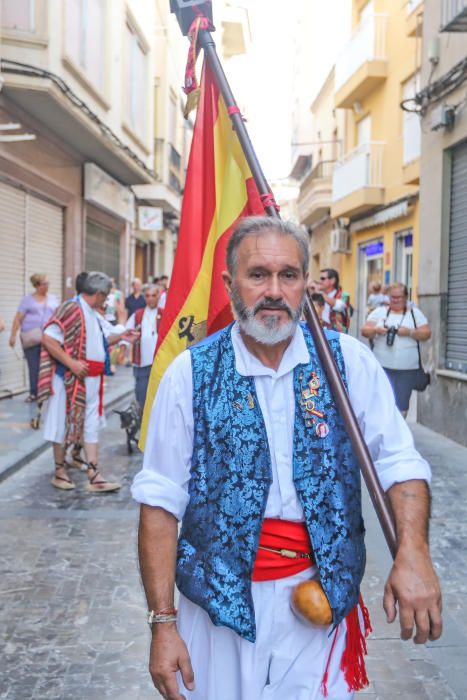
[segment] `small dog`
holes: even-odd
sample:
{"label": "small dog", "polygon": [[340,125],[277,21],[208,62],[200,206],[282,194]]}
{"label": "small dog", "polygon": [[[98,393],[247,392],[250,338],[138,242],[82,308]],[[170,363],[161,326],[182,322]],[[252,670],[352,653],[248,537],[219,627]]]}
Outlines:
{"label": "small dog", "polygon": [[121,428],[126,431],[127,439],[127,449],[129,454],[133,454],[133,449],[132,442],[136,445],[138,444],[139,436],[139,432],[141,424],[141,412],[137,403],[133,402],[126,410],[116,410],[112,411],[120,416],[120,420]]}

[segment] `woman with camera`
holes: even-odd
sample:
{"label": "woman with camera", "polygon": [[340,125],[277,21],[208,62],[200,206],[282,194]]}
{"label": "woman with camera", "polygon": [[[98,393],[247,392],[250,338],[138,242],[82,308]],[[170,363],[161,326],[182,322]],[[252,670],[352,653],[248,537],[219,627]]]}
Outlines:
{"label": "woman with camera", "polygon": [[399,282],[389,286],[389,306],[378,307],[369,314],[365,323],[361,330],[363,336],[373,341],[373,347],[375,355],[385,371],[393,388],[397,406],[403,415],[407,415],[411,393],[416,386],[420,364],[419,343],[428,340],[431,336],[431,330],[427,319],[421,311],[408,302],[407,287]]}

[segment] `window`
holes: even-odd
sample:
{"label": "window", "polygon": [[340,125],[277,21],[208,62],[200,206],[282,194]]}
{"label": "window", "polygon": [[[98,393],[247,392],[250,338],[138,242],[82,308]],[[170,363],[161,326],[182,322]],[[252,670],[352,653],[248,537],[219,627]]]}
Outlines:
{"label": "window", "polygon": [[1,4],[1,24],[4,29],[28,33],[33,33],[36,31],[35,20],[35,0],[3,0]]}
{"label": "window", "polygon": [[[421,147],[421,131],[420,118],[418,114],[414,112],[409,112],[402,110],[403,120],[403,163],[404,165],[420,157]],[[414,98],[416,94],[420,89],[420,70],[403,85],[403,99],[405,100]]]}
{"label": "window", "polygon": [[66,0],[65,45],[67,54],[75,66],[79,68],[94,85],[100,90],[104,90],[105,72],[105,11],[105,0]]}
{"label": "window", "polygon": [[168,129],[169,143],[175,147],[177,146],[176,142],[177,126],[177,110],[176,97],[171,94],[169,101],[169,111],[168,120],[169,118]]}
{"label": "window", "polygon": [[412,229],[396,233],[395,244],[394,271],[394,281],[402,283],[406,285],[408,292],[408,299],[412,301],[413,295],[413,233]]}
{"label": "window", "polygon": [[147,79],[147,50],[142,39],[137,32],[133,25],[127,22],[126,26],[125,49],[125,64],[126,86],[125,117],[127,124],[138,136],[145,138],[147,129],[147,110],[148,106]]}

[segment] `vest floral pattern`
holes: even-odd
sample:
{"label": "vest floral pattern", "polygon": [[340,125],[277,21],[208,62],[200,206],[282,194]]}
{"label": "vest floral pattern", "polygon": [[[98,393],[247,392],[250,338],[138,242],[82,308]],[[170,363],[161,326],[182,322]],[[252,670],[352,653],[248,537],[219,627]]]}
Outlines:
{"label": "vest floral pattern", "polygon": [[[251,590],[251,578],[272,476],[267,434],[255,389],[254,379],[237,373],[230,326],[191,348],[193,384],[194,442],[189,490],[190,499],[183,521],[178,547],[177,586],[183,594],[206,611],[214,624],[227,626],[252,643],[257,636]],[[303,510],[322,584],[333,611],[333,624],[337,625],[358,602],[360,585],[365,565],[364,529],[361,513],[360,474],[344,424],[335,406],[309,330],[303,326],[303,331],[310,357],[308,364],[300,364],[294,369],[295,414],[293,457],[293,479]],[[327,331],[327,336],[340,372],[345,381],[345,367],[337,332]],[[310,414],[306,400],[311,386],[314,414]],[[327,430],[320,430],[314,415],[321,414]]]}

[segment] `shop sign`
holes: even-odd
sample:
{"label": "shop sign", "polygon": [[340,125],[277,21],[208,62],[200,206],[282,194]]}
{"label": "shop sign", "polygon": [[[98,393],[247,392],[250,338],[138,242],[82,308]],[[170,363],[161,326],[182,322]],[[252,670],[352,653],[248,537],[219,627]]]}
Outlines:
{"label": "shop sign", "polygon": [[163,209],[159,207],[140,206],[138,209],[138,226],[140,230],[151,231],[159,231],[163,230]]}

